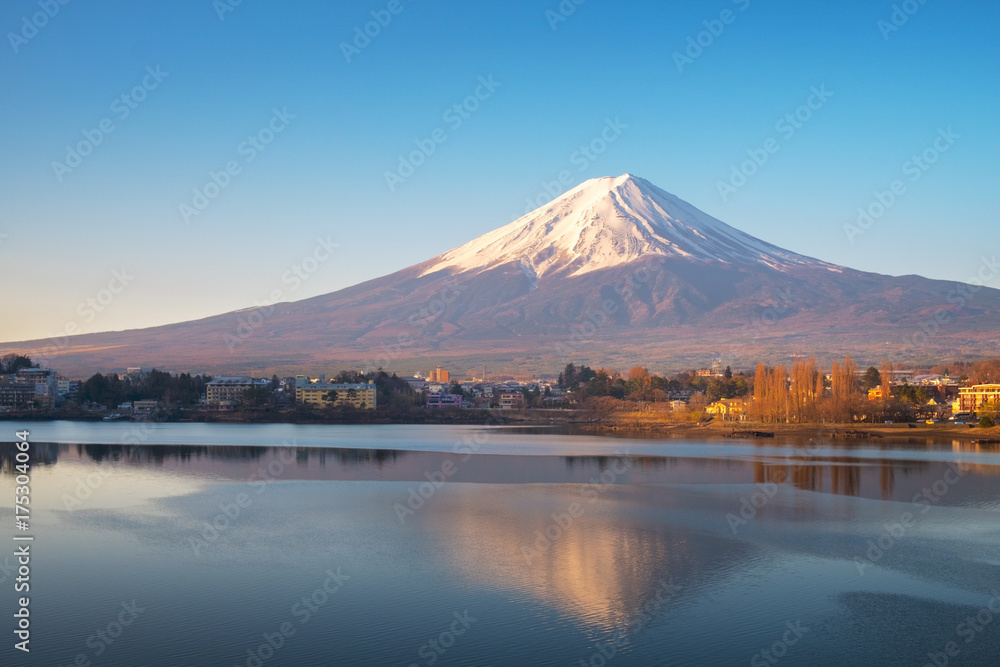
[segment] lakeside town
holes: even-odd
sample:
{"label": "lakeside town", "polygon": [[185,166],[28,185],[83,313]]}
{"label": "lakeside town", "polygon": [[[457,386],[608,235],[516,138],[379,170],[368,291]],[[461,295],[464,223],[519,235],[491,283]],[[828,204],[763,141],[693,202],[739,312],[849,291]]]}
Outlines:
{"label": "lakeside town", "polygon": [[759,363],[752,370],[735,370],[717,360],[709,367],[660,376],[639,365],[624,373],[569,363],[556,375],[527,380],[482,374],[459,377],[439,366],[422,373],[401,376],[381,369],[366,373],[348,369],[334,374],[259,377],[180,373],[131,367],[120,373],[96,373],[88,378],[68,379],[52,368],[39,368],[29,357],[9,354],[0,358],[0,415],[9,418],[108,420],[272,421],[432,421],[446,415],[451,422],[464,412],[500,411],[513,421],[531,417],[581,417],[593,422],[646,424],[673,423],[853,424],[943,423],[990,428],[1000,421],[1000,359],[915,369],[895,368],[889,361],[861,369],[849,356],[824,372],[813,359],[796,359],[790,368]]}

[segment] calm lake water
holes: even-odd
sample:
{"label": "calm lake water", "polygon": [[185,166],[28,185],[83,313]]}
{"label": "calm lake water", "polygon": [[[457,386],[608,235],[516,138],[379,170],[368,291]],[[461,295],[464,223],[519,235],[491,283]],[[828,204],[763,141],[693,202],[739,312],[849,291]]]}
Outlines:
{"label": "calm lake water", "polygon": [[[12,546],[0,552],[3,630],[0,665],[218,666],[445,665],[995,665],[1000,663],[1000,499],[1000,454],[995,446],[921,440],[889,445],[879,441],[832,442],[819,433],[812,439],[749,441],[605,438],[541,429],[417,426],[339,426],[57,423],[27,424],[33,449],[31,503],[31,654],[13,650],[16,564]],[[0,421],[3,473],[0,477],[0,524],[14,535],[14,423]]]}

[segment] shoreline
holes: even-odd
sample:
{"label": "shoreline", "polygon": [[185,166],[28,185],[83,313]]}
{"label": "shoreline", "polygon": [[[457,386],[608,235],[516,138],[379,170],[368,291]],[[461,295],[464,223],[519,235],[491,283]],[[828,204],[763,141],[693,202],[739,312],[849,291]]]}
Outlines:
{"label": "shoreline", "polygon": [[876,424],[854,423],[829,423],[795,424],[749,422],[664,422],[612,414],[599,418],[583,419],[584,415],[573,413],[561,415],[469,410],[465,411],[419,412],[390,415],[369,415],[356,413],[347,415],[307,415],[287,413],[192,413],[181,418],[135,420],[127,419],[105,422],[101,415],[0,414],[0,422],[36,422],[63,421],[87,423],[173,423],[347,425],[462,425],[540,427],[567,427],[580,434],[608,435],[613,434],[647,437],[726,439],[782,438],[847,440],[856,439],[880,439],[947,438],[969,441],[980,440],[1000,443],[1000,426],[984,429],[975,424],[925,423]]}
{"label": "shoreline", "polygon": [[888,424],[839,423],[790,424],[750,422],[662,423],[631,423],[621,421],[597,423],[585,426],[582,430],[598,433],[633,433],[669,437],[730,438],[750,439],[763,437],[818,438],[838,440],[865,439],[881,439],[944,438],[966,440],[994,440],[1000,443],[1000,427],[982,429],[976,424],[959,425],[942,423],[936,424],[913,423]]}

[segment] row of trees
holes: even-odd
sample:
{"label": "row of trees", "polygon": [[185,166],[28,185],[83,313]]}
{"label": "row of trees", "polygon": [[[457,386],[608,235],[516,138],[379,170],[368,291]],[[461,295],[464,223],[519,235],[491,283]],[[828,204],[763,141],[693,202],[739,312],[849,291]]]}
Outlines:
{"label": "row of trees", "polygon": [[824,373],[818,368],[814,358],[794,361],[790,373],[784,365],[770,367],[760,362],[755,369],[753,385],[753,400],[749,408],[749,418],[765,422],[788,422],[803,423],[823,420],[836,421],[851,421],[861,404],[861,396],[855,362],[848,356],[842,363],[835,361],[832,367],[828,393]]}
{"label": "row of trees", "polygon": [[[707,404],[725,398],[748,398],[749,417],[754,420],[768,422],[808,423],[821,421],[850,422],[857,420],[905,420],[924,407],[937,393],[930,387],[894,384],[896,372],[892,363],[884,361],[879,368],[872,365],[859,375],[856,362],[848,356],[833,363],[828,374],[818,366],[815,359],[797,360],[791,366],[758,364],[752,374],[733,374],[728,367],[722,377],[702,377],[693,372],[686,372],[667,377],[651,374],[644,367],[634,367],[625,377],[613,371],[569,364],[560,375],[560,381],[576,400],[581,402],[600,397],[631,401],[658,402],[668,400],[672,394],[683,391],[693,393],[689,408],[696,412]],[[964,374],[959,379],[977,382],[1000,381],[1000,359],[963,365],[959,370]],[[867,390],[881,388],[881,398],[869,401]],[[947,374],[949,368],[936,368],[937,373]]]}
{"label": "row of trees", "polygon": [[184,373],[176,375],[155,370],[140,376],[127,376],[123,378],[116,374],[105,375],[98,373],[92,376],[83,383],[77,400],[82,403],[94,403],[113,408],[123,402],[144,399],[155,399],[166,405],[186,406],[196,404],[205,390],[205,386],[211,377]]}
{"label": "row of trees", "polygon": [[22,369],[27,368],[37,367],[37,364],[34,364],[28,356],[10,353],[0,357],[0,374],[14,374]]}
{"label": "row of trees", "polygon": [[616,371],[605,369],[595,370],[585,365],[577,366],[570,362],[559,376],[558,383],[580,401],[595,397],[608,397],[630,401],[664,402],[680,392],[703,393],[711,401],[727,398],[737,398],[747,396],[751,390],[748,378],[743,375],[734,375],[728,366],[722,377],[702,377],[693,372],[683,372],[669,377],[652,374],[644,367],[638,366],[631,368],[625,376]]}
{"label": "row of trees", "polygon": [[[757,366],[753,386],[753,401],[749,408],[749,418],[767,422],[806,423],[820,421],[849,422],[861,419],[871,421],[906,420],[936,396],[934,390],[928,387],[894,383],[895,370],[891,363],[883,361],[881,370],[871,365],[859,378],[855,362],[848,356],[841,362],[834,362],[828,381],[813,359],[794,362],[790,374],[784,366],[769,367],[761,363]],[[870,401],[866,390],[881,389],[881,397]]]}

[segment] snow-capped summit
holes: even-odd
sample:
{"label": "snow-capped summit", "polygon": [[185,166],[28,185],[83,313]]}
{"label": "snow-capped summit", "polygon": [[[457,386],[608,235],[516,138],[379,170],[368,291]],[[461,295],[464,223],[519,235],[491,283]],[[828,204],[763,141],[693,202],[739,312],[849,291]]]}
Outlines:
{"label": "snow-capped summit", "polygon": [[[291,373],[356,362],[359,368],[420,368],[436,358],[470,369],[484,364],[525,374],[556,370],[572,360],[623,368],[649,362],[688,365],[724,355],[743,367],[784,354],[815,354],[828,363],[849,344],[851,354],[875,360],[896,348],[901,358],[920,359],[928,349],[913,336],[945,303],[954,302],[955,283],[912,276],[895,277],[843,268],[787,251],[740,232],[641,179],[628,175],[590,180],[517,221],[444,254],[340,290],[298,301],[273,303],[249,336],[236,335],[259,308],[148,329],[69,336],[58,352],[58,367],[69,375],[129,365],[208,368],[235,376],[268,367]],[[972,350],[978,354],[998,354],[996,332],[1000,326],[1000,290],[984,287],[976,296],[976,307],[948,310],[949,324],[933,338],[937,350]],[[0,344],[0,353],[51,355],[51,339]],[[897,348],[886,347],[886,341],[903,341]]]}
{"label": "snow-capped summit", "polygon": [[588,180],[558,198],[511,223],[435,258],[424,271],[423,276],[446,268],[458,273],[486,269],[506,263],[518,263],[526,273],[537,278],[557,272],[573,276],[626,263],[650,255],[681,258],[702,263],[762,264],[778,270],[805,266],[820,267],[837,272],[842,268],[774,246],[731,227],[645,180],[626,173],[617,177],[605,177]]}

